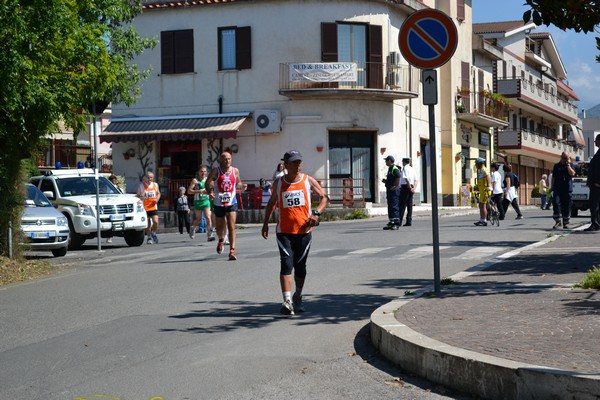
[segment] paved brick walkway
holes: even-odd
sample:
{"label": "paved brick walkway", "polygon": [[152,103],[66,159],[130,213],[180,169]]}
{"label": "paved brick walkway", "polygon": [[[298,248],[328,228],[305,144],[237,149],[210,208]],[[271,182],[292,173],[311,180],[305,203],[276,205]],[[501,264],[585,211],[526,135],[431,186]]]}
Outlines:
{"label": "paved brick walkway", "polygon": [[600,292],[595,290],[574,289],[573,285],[582,280],[586,272],[595,265],[600,265],[600,233],[575,232],[538,247],[526,250],[515,256],[465,278],[454,284],[443,286],[441,296],[421,297],[404,305],[396,315],[398,321],[427,336],[453,346],[506,359],[586,374],[600,374],[600,353],[597,346],[600,341]]}

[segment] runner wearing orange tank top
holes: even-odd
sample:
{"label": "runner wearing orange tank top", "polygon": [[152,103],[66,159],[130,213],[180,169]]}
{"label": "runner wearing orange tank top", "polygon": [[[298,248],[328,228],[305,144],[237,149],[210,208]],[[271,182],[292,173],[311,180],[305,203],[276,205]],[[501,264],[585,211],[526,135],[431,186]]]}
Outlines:
{"label": "runner wearing orange tank top", "polygon": [[160,190],[158,184],[154,180],[154,176],[153,172],[149,171],[146,173],[145,180],[140,185],[137,192],[137,197],[141,199],[144,203],[144,207],[147,213],[148,223],[146,230],[147,240],[147,244],[157,244],[158,242],[157,232],[159,223],[158,218],[158,206],[157,206],[161,196]]}
{"label": "runner wearing orange tank top", "polygon": [[[279,207],[279,216],[276,233],[280,256],[280,284],[284,301],[279,312],[285,315],[293,315],[304,310],[302,302],[302,291],[305,283],[307,259],[312,240],[312,228],[318,224],[320,214],[328,204],[328,197],[318,182],[310,176],[301,172],[302,166],[302,156],[298,150],[292,150],[285,153],[283,160],[288,173],[275,181],[273,187],[273,194],[266,205],[262,234],[263,238],[268,239],[268,222],[275,208]],[[311,212],[311,192],[318,196],[320,200],[316,209]],[[291,294],[294,281],[296,286],[295,293]]]}

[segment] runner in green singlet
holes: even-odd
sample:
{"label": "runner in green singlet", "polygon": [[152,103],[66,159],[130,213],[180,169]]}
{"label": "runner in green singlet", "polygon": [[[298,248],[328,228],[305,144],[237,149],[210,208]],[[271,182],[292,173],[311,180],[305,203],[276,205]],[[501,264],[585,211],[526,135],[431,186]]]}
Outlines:
{"label": "runner in green singlet", "polygon": [[203,212],[206,221],[207,239],[209,241],[214,241],[215,239],[214,233],[212,227],[211,213],[212,205],[205,187],[205,184],[207,176],[207,167],[203,166],[198,169],[197,177],[192,180],[188,189],[188,193],[194,195],[194,212],[195,216],[190,233],[190,238],[194,239],[195,234],[197,227],[202,223],[202,216]]}

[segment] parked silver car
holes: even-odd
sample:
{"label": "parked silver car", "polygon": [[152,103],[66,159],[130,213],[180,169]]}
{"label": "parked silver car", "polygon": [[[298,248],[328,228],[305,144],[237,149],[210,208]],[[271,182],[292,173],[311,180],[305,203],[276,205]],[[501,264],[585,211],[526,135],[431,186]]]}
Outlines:
{"label": "parked silver car", "polygon": [[66,256],[68,247],[70,231],[66,217],[55,209],[47,198],[38,188],[31,184],[26,184],[26,196],[24,211],[21,220],[21,228],[25,237],[24,244],[27,245],[29,250],[42,251],[51,251],[55,257]]}

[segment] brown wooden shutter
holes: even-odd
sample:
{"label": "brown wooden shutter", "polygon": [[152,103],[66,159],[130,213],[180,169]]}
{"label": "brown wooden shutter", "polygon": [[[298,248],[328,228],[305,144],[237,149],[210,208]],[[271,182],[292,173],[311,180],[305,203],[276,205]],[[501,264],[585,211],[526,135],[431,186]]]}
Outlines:
{"label": "brown wooden shutter", "polygon": [[382,37],[382,27],[378,25],[369,25],[368,28],[368,66],[367,64],[369,81],[368,82],[368,88],[382,89],[384,86],[383,72]]}
{"label": "brown wooden shutter", "polygon": [[193,30],[181,30],[174,32],[174,64],[175,73],[183,73],[194,72],[194,51]]}
{"label": "brown wooden shutter", "polygon": [[337,37],[337,23],[326,23],[322,22],[321,25],[321,62],[338,62]]}
{"label": "brown wooden shutter", "polygon": [[457,0],[457,19],[461,21],[464,21],[465,19],[465,5],[464,0]]}
{"label": "brown wooden shutter", "polygon": [[173,32],[167,31],[163,31],[161,34],[161,40],[160,38],[161,46],[161,74],[170,74],[174,73],[173,36]]}
{"label": "brown wooden shutter", "polygon": [[[470,63],[462,61],[461,64],[461,90],[463,89],[469,91],[471,90],[470,81]],[[472,107],[471,106],[471,98],[470,93],[463,93],[461,98],[467,112],[471,112]]]}
{"label": "brown wooden shutter", "polygon": [[236,67],[238,70],[247,69],[251,68],[251,27],[241,27],[236,29]]}

